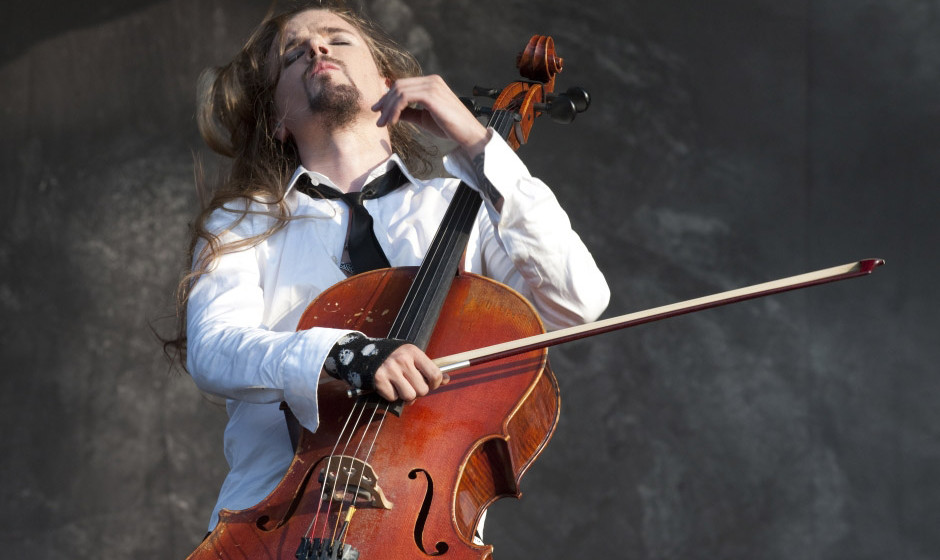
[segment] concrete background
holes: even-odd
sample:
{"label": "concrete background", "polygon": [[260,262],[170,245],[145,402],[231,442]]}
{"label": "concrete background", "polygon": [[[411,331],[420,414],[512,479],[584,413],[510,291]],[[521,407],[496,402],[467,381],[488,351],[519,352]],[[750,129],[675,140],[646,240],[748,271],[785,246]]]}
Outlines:
{"label": "concrete background", "polygon": [[[552,34],[567,65],[558,86],[582,85],[594,95],[593,108],[568,127],[540,122],[522,156],[556,191],[614,287],[610,316],[869,257],[889,261],[874,276],[749,302],[600,337],[551,351],[565,402],[561,424],[546,452],[523,481],[524,500],[504,500],[492,508],[487,535],[498,559],[605,557],[648,559],[924,559],[940,557],[940,412],[937,229],[940,168],[940,3],[936,0],[685,0],[581,2],[501,0],[376,0],[365,3],[384,24],[459,92],[515,80],[514,57],[532,33]],[[0,460],[0,557],[184,558],[201,538],[224,468],[220,445],[225,411],[168,368],[151,328],[170,333],[174,286],[185,264],[188,224],[196,212],[191,154],[203,151],[193,120],[195,78],[202,68],[227,62],[266,10],[267,2],[96,0],[88,2],[6,2],[0,38],[0,165],[4,203],[0,207],[0,345],[3,361],[0,415],[4,451]]]}

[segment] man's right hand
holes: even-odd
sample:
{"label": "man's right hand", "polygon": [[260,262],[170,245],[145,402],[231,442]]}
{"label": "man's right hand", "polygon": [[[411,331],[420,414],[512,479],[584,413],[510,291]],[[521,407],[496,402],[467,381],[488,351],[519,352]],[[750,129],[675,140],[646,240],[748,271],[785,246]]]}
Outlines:
{"label": "man's right hand", "polygon": [[414,401],[417,397],[426,395],[432,390],[449,381],[449,377],[443,374],[430,358],[419,348],[411,344],[406,344],[399,347],[388,356],[375,373],[374,382],[376,392],[385,399],[391,401],[401,400],[407,402]]}

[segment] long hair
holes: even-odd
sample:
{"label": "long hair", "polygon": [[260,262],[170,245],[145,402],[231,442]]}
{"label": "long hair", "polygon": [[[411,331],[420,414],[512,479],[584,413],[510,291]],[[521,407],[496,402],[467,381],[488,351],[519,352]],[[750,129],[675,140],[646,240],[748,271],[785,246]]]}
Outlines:
{"label": "long hair", "polygon": [[[251,35],[239,53],[225,66],[207,69],[200,76],[197,88],[197,123],[201,135],[211,150],[232,159],[227,178],[219,184],[209,187],[197,161],[197,186],[202,208],[194,223],[190,247],[191,271],[182,278],[177,289],[177,337],[164,342],[164,351],[186,369],[186,306],[192,287],[222,255],[255,246],[284,227],[291,218],[285,199],[287,182],[300,163],[297,147],[291,138],[283,143],[274,137],[277,118],[274,96],[279,77],[277,61],[283,55],[286,41],[284,30],[287,23],[297,14],[310,9],[326,9],[340,17],[357,29],[367,44],[381,74],[390,80],[421,75],[420,65],[414,57],[372,22],[340,1],[305,2],[276,13],[272,10]],[[419,130],[409,123],[400,122],[389,129],[392,150],[400,156],[412,172],[419,176],[431,170],[430,159],[434,152],[419,140]],[[250,213],[257,211],[273,217],[272,226],[258,236],[223,244],[219,237],[234,227]],[[227,230],[214,235],[205,226],[212,213],[224,207],[228,211],[240,209],[241,215]],[[195,250],[201,240],[205,242],[197,256]]]}

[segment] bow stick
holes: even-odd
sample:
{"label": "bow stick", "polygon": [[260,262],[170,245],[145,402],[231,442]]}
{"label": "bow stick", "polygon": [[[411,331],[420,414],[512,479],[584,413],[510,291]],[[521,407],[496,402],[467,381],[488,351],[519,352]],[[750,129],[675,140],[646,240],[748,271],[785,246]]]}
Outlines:
{"label": "bow stick", "polygon": [[860,261],[785,278],[624,315],[583,325],[563,329],[439,358],[434,361],[444,373],[508,357],[522,353],[671,317],[796,289],[867,275],[885,262],[881,259],[866,259]]}

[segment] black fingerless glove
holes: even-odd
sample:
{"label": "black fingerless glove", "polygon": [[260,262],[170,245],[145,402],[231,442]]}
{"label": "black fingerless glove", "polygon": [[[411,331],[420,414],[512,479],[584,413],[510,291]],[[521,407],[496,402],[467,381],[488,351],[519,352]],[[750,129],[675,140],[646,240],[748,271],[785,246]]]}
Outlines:
{"label": "black fingerless glove", "polygon": [[329,353],[324,363],[324,368],[329,375],[337,379],[347,382],[351,387],[365,391],[371,391],[375,389],[374,378],[376,372],[381,365],[395,349],[408,342],[395,339],[370,338],[358,332],[354,332],[346,335],[339,339]]}

